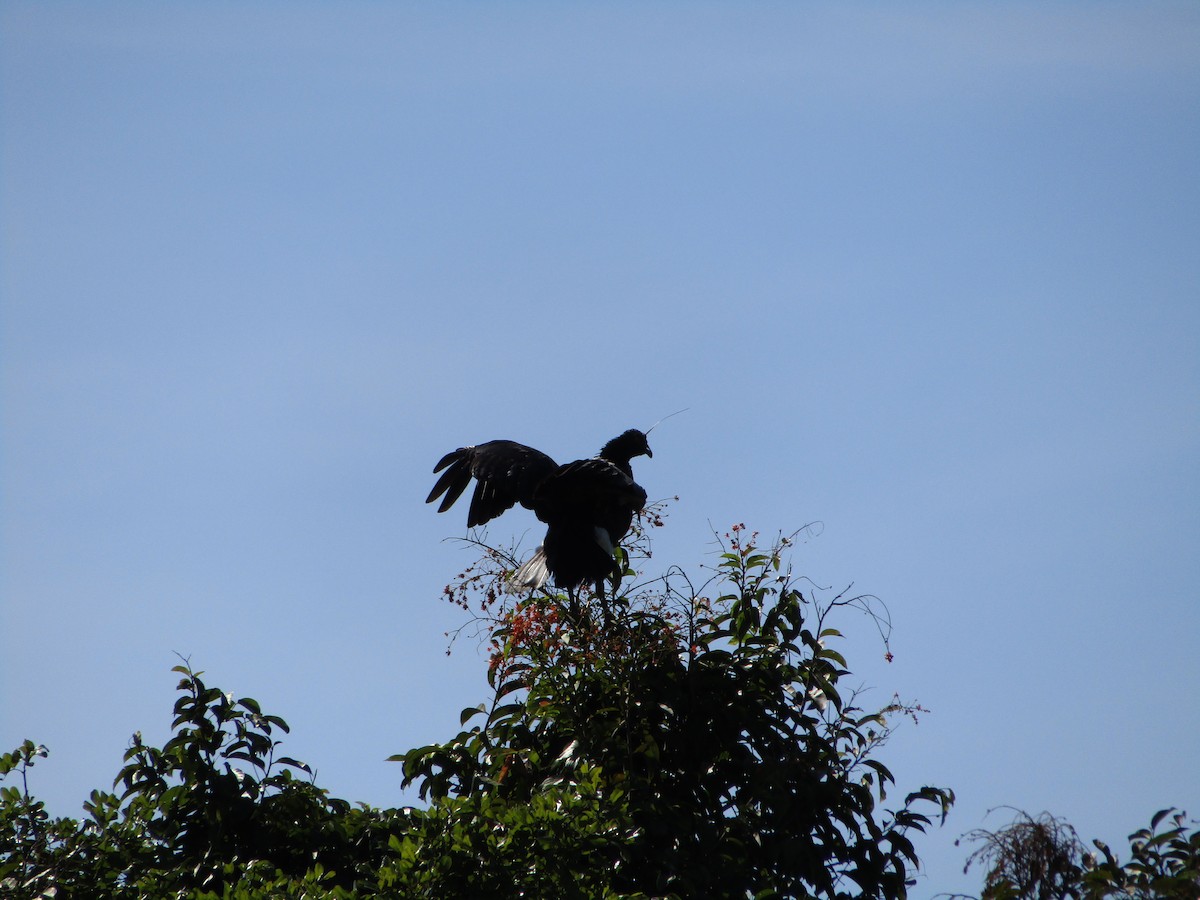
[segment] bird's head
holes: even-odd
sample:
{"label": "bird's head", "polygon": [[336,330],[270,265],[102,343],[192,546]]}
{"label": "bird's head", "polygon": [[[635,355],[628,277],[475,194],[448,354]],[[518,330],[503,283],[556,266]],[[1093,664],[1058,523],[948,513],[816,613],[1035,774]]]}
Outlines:
{"label": "bird's head", "polygon": [[600,457],[615,463],[627,465],[632,458],[642,455],[653,457],[646,434],[636,429],[629,429],[607,443],[600,452]]}

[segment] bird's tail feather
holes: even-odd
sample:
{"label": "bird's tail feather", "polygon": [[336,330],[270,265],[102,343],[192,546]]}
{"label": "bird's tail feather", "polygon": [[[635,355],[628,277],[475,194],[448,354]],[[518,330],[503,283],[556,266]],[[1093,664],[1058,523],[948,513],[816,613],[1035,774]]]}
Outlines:
{"label": "bird's tail feather", "polygon": [[550,573],[544,548],[540,545],[531,558],[513,573],[509,580],[510,586],[516,591],[534,590],[544,585],[549,579]]}

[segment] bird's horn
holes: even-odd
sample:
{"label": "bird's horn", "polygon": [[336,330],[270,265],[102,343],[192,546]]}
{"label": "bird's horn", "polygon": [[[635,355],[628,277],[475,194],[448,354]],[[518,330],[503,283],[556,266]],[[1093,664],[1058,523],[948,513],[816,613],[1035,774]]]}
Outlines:
{"label": "bird's horn", "polygon": [[661,418],[648,429],[644,432],[647,436],[651,432],[663,421],[681,413],[688,411],[691,408],[684,408]]}

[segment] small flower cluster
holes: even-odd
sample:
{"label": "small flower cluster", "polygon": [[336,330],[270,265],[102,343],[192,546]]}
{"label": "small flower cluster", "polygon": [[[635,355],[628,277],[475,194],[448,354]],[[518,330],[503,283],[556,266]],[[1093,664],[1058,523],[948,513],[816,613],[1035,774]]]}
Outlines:
{"label": "small flower cluster", "polygon": [[929,709],[916,702],[909,702],[903,701],[898,693],[893,695],[891,702],[880,711],[881,715],[896,714],[904,715],[912,721],[914,725],[919,724],[919,714],[930,713]]}
{"label": "small flower cluster", "polygon": [[499,551],[483,546],[484,556],[456,575],[454,580],[442,589],[443,596],[452,604],[469,611],[474,598],[478,598],[478,605],[484,613],[494,607],[500,599],[503,592],[505,583],[510,574],[507,561]]}
{"label": "small flower cluster", "polygon": [[[660,528],[665,526],[666,510],[667,503],[664,501],[658,501],[645,507],[640,514],[640,520],[645,526],[650,527]],[[676,495],[671,500],[678,502],[679,497]]]}
{"label": "small flower cluster", "polygon": [[515,609],[509,619],[509,640],[515,648],[529,649],[539,647],[544,648],[549,647],[558,636],[560,615],[558,607],[532,602]]}
{"label": "small flower cluster", "polygon": [[746,526],[743,522],[732,525],[730,531],[726,532],[724,536],[732,552],[737,552],[744,558],[750,555],[756,547],[759,532],[755,531],[745,535]]}
{"label": "small flower cluster", "polygon": [[490,641],[489,668],[492,672],[518,658],[542,657],[551,652],[562,636],[563,628],[559,607],[536,600],[531,600],[508,611],[502,618]]}

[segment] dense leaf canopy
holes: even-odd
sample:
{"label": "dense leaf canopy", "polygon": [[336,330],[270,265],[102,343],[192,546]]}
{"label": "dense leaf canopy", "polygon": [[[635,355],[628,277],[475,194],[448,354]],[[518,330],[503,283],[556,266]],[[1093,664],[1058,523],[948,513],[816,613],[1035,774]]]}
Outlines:
{"label": "dense leaf canopy", "polygon": [[[852,608],[882,618],[875,598],[840,595],[823,601],[801,593],[785,559],[788,537],[761,547],[756,535],[737,525],[720,537],[716,559],[695,578],[677,567],[641,583],[621,551],[626,588],[608,599],[545,590],[517,597],[504,589],[517,560],[480,543],[480,558],[446,587],[446,597],[470,611],[490,643],[490,701],[462,712],[463,731],[449,740],[396,755],[408,783],[417,785],[424,808],[378,809],[333,798],[313,782],[308,765],[278,753],[286,722],[207,683],[188,663],[181,665],[172,737],[159,748],[134,735],[111,791],[92,792],[82,821],[51,818],[29,789],[29,771],[47,751],[29,740],[0,761],[0,892],[6,897],[106,898],[419,897],[436,898],[905,897],[919,865],[913,838],[950,807],[952,792],[928,786],[887,807],[892,774],[876,755],[895,722],[916,709],[895,700],[882,709],[866,711],[841,689],[848,671],[831,618]],[[1139,845],[1138,864],[1156,865],[1181,884],[1195,873],[1197,839],[1178,826],[1165,837],[1149,831]],[[1122,883],[1125,871],[1107,848],[1088,876],[1096,891]],[[1005,896],[1007,870],[997,870],[987,896]],[[649,558],[644,528],[630,550],[640,562]],[[1066,874],[1079,880],[1084,872],[1068,852]],[[662,521],[651,508],[646,527]]]}

